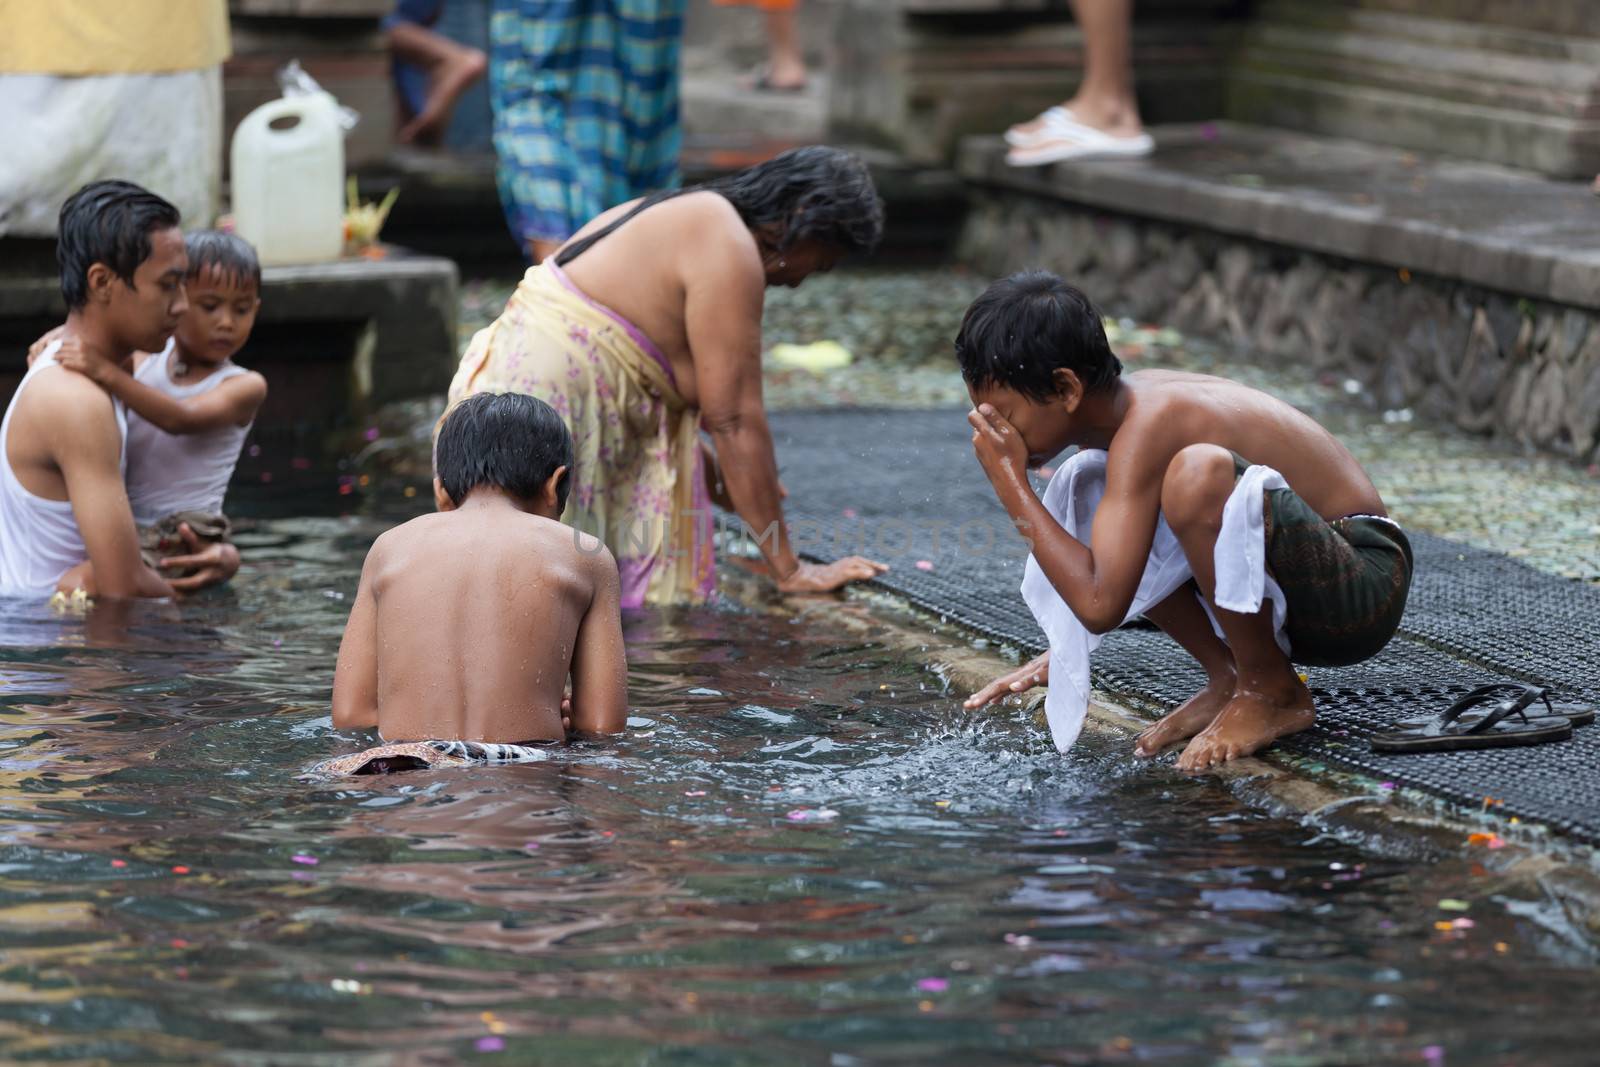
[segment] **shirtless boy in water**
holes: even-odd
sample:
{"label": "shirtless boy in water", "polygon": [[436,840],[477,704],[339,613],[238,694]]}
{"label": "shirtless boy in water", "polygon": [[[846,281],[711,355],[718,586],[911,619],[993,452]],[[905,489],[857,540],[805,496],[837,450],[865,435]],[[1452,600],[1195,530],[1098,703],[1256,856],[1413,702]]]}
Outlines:
{"label": "shirtless boy in water", "polygon": [[442,421],[435,449],[435,513],[415,519],[378,537],[367,557],[339,652],[331,713],[336,729],[376,727],[385,742],[420,742],[369,750],[336,771],[348,773],[468,760],[502,762],[542,758],[525,745],[564,741],[563,690],[571,676],[570,728],[578,734],[611,734],[624,728],[627,694],[617,566],[600,541],[560,523],[574,444],[559,416],[541,400],[518,394],[479,394],[463,399]]}
{"label": "shirtless boy in water", "polygon": [[[1209,681],[1194,697],[1139,736],[1136,753],[1147,758],[1186,741],[1179,768],[1198,771],[1249,754],[1314,722],[1312,696],[1275,640],[1270,604],[1250,616],[1215,606],[1215,553],[1222,512],[1247,458],[1277,468],[1290,487],[1265,492],[1266,566],[1287,597],[1286,631],[1295,662],[1335,666],[1368,659],[1385,645],[1398,626],[1411,579],[1412,550],[1362,468],[1346,449],[1314,420],[1269,395],[1225,379],[1173,371],[1146,371],[1125,376],[1110,350],[1098,314],[1083,294],[1049,273],[1029,272],[998,281],[968,309],[955,345],[972,401],[973,448],[1001,503],[1028,537],[1043,573],[1087,630],[1101,634],[1121,625],[1137,592],[1161,516],[1175,532],[1195,579],[1145,614],[1204,666]],[[1067,534],[1040,502],[1025,474],[1073,446],[1107,450],[1106,485],[1086,545]],[[966,702],[974,709],[1047,680],[1049,662],[1043,657],[985,687]],[[1211,606],[1226,641],[1216,636],[1195,589]]]}

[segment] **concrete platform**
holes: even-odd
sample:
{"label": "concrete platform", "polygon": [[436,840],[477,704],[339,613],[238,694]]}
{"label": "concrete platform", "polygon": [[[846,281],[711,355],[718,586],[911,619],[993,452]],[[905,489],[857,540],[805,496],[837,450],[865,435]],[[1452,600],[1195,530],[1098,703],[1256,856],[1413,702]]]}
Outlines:
{"label": "concrete platform", "polygon": [[[239,357],[242,363],[265,374],[272,388],[259,422],[258,436],[288,431],[298,438],[360,422],[368,409],[391,401],[443,393],[456,366],[457,268],[451,261],[391,247],[383,260],[347,259],[335,263],[266,268],[263,279],[263,305],[253,336]],[[25,340],[64,318],[56,278],[36,272],[0,279],[0,320],[5,322],[8,342],[0,352],[0,403],[6,403],[25,367]]]}
{"label": "concrete platform", "polygon": [[1499,166],[1411,154],[1397,149],[1256,127],[1219,123],[1156,128],[1157,152],[1147,160],[1087,162],[1029,169],[1009,168],[998,136],[964,141],[957,167],[976,200],[963,239],[963,256],[991,274],[1042,265],[1071,278],[1109,311],[1236,343],[1261,358],[1340,378],[1387,410],[1422,412],[1474,432],[1497,434],[1588,463],[1600,458],[1600,205],[1583,182],[1553,180]]}
{"label": "concrete platform", "polygon": [[1584,183],[1553,180],[1491,164],[1428,158],[1382,146],[1228,123],[1208,123],[1158,129],[1158,153],[1146,160],[1089,162],[1023,169],[1007,167],[999,138],[973,138],[963,143],[957,169],[963,178],[976,183],[1042,195],[1092,207],[1188,225],[1588,308],[1600,308],[1600,203]]}

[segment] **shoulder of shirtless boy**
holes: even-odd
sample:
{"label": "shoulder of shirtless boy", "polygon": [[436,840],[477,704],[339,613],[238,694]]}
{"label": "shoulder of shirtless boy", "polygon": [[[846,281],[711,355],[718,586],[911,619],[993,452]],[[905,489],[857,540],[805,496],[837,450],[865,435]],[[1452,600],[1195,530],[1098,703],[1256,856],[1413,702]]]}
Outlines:
{"label": "shoulder of shirtless boy", "polygon": [[1108,484],[1128,478],[1142,481],[1162,478],[1169,464],[1181,449],[1197,440],[1193,432],[1194,419],[1188,415],[1187,405],[1177,389],[1159,388],[1146,393],[1115,434],[1108,448],[1107,473]]}

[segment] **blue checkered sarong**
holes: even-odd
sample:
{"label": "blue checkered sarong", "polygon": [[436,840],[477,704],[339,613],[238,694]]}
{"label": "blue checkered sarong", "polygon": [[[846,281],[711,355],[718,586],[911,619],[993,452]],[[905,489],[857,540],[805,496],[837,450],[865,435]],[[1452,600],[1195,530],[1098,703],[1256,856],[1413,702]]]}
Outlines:
{"label": "blue checkered sarong", "polygon": [[513,234],[524,247],[530,239],[565,241],[581,225],[611,206],[678,183],[679,125],[679,51],[686,0],[495,0],[491,22],[490,84],[500,196]]}

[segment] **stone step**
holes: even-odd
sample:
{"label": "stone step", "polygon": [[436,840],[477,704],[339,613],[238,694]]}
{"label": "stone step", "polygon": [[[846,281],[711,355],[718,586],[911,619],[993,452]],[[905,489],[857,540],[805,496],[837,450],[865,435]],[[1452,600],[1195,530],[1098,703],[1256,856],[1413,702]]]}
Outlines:
{"label": "stone step", "polygon": [[961,254],[989,273],[1041,266],[1061,272],[1111,312],[1236,342],[1259,357],[1332,378],[1406,420],[1412,408],[1476,432],[1492,432],[1589,463],[1600,459],[1600,204],[1584,182],[1559,181],[1503,167],[1261,127],[1224,123],[1156,128],[1157,153],[1146,160],[1087,162],[1021,170],[1007,167],[1000,138],[971,138],[963,143],[957,170],[975,192]]}
{"label": "stone step", "polygon": [[1600,6],[1585,0],[1303,0],[1304,4],[1326,10],[1339,9],[1360,14],[1398,14],[1447,19],[1459,23],[1473,23],[1488,27],[1533,31],[1537,33],[1600,36]]}
{"label": "stone step", "polygon": [[[1498,23],[1486,21],[1466,4],[1437,4],[1429,16],[1401,0],[1270,0],[1244,28],[1228,73],[1225,113],[1229,118],[1504,163],[1560,177],[1578,177],[1600,168],[1600,26],[1592,36],[1536,28],[1553,22]],[[1503,17],[1511,10],[1486,3]]]}
{"label": "stone step", "polygon": [[1147,160],[1091,162],[1022,169],[1007,167],[999,138],[971,138],[963,143],[956,170],[967,181],[1324,253],[1600,311],[1600,203],[1583,183],[1558,181],[1491,164],[1427,157],[1372,144],[1229,123],[1156,128],[1157,152]]}
{"label": "stone step", "polygon": [[[348,424],[379,404],[444,392],[458,362],[456,335],[458,271],[454,262],[390,246],[384,259],[349,258],[323,264],[264,268],[262,309],[240,361],[264,373],[273,386],[259,419],[265,433]],[[25,369],[26,343],[64,318],[57,278],[37,272],[0,277],[0,362],[0,404],[6,403]]]}
{"label": "stone step", "polygon": [[[913,160],[935,164],[949,161],[961,136],[1000,131],[1071,94],[1083,74],[1083,37],[1063,4],[970,0],[948,3],[932,0],[847,0],[841,11],[829,109],[830,136],[887,147]],[[1236,35],[1236,23],[1224,16],[1238,5],[1200,0],[1185,2],[1138,4],[1133,54],[1141,110],[1150,122],[1182,122],[1214,117],[1221,114],[1224,65]]]}
{"label": "stone step", "polygon": [[685,136],[693,141],[755,138],[796,143],[815,143],[827,140],[827,100],[829,77],[824,71],[812,70],[805,91],[789,93],[752,90],[740,83],[749,76],[725,66],[685,70],[681,80],[682,118]]}

